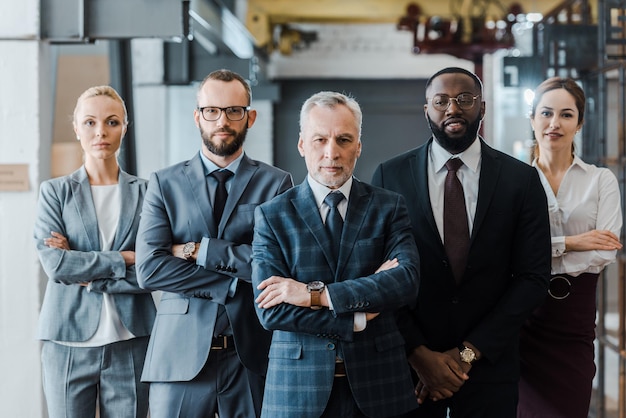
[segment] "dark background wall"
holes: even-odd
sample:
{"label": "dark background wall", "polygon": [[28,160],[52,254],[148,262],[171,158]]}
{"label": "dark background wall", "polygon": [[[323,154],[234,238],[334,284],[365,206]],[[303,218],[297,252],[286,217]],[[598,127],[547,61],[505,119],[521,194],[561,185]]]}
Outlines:
{"label": "dark background wall", "polygon": [[299,111],[304,101],[314,93],[324,90],[336,91],[351,95],[360,103],[363,114],[362,137],[362,153],[356,165],[355,176],[364,182],[370,182],[374,171],[379,163],[426,142],[431,135],[423,112],[425,80],[307,80],[287,80],[281,82],[281,101],[274,106],[274,131],[275,165],[292,173],[295,184],[299,183],[306,177],[306,168],[304,160],[298,153],[297,146],[299,131]]}

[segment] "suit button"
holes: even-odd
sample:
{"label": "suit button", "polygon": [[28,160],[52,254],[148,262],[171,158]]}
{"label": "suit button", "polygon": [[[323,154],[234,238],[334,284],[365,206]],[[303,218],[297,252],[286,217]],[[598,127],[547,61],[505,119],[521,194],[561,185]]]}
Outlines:
{"label": "suit button", "polygon": [[448,261],[447,260],[443,260],[443,264],[445,268],[446,267],[447,269],[448,265]]}
{"label": "suit button", "polygon": [[451,301],[453,305],[454,304],[458,304],[459,302],[459,298],[455,296],[456,297],[453,297]]}
{"label": "suit button", "polygon": [[327,349],[330,350],[335,350],[335,344],[331,342],[330,341],[327,345]]}

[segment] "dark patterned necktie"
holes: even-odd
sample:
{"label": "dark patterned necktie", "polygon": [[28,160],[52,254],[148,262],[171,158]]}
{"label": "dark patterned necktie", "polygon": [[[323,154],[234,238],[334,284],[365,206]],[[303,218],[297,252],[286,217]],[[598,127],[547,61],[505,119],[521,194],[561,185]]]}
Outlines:
{"label": "dark patterned necktie", "polygon": [[[213,204],[214,217],[216,228],[218,228],[224,209],[228,194],[226,187],[226,181],[234,174],[228,170],[224,170],[220,171],[218,170],[211,173],[211,175],[217,179],[218,183],[215,194],[214,205]],[[224,305],[219,304],[214,331],[214,336],[222,335],[230,326],[228,318],[224,306]]]}
{"label": "dark patterned necktie", "polygon": [[458,169],[463,165],[462,159],[455,158],[447,161],[446,164],[448,171],[445,181],[444,198],[444,245],[446,253],[450,262],[453,274],[457,284],[461,281],[467,262],[470,241],[469,232],[463,187],[456,174]]}
{"label": "dark patterned necktie", "polygon": [[340,247],[342,228],[343,230],[343,220],[338,209],[338,204],[345,198],[342,192],[331,192],[325,197],[324,202],[328,205],[330,209],[327,215],[325,225],[333,244],[333,253],[338,256]]}
{"label": "dark patterned necktie", "polygon": [[216,189],[214,203],[213,208],[214,216],[216,227],[219,225],[224,209],[228,194],[226,187],[226,181],[234,174],[228,170],[223,170],[221,171],[217,170],[211,173],[212,176],[217,179],[218,185]]}

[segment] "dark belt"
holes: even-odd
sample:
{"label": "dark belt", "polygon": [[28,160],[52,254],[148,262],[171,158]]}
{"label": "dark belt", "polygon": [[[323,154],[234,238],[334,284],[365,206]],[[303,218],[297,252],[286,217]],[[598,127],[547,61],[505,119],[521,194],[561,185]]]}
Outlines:
{"label": "dark belt", "polygon": [[339,362],[335,362],[335,370],[334,377],[346,377],[346,373],[345,364],[343,361],[337,361]]}
{"label": "dark belt", "polygon": [[211,345],[211,350],[222,350],[232,348],[234,348],[234,341],[232,336],[225,336],[221,335],[217,337],[213,337]]}

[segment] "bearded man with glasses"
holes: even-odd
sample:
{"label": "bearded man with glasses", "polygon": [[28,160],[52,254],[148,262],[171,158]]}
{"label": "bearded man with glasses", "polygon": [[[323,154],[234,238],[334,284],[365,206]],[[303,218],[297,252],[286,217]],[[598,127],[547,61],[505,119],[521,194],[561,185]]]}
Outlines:
{"label": "bearded man with glasses", "polygon": [[372,183],[405,196],[420,257],[420,290],[415,304],[399,313],[398,324],[405,340],[408,359],[414,372],[419,407],[410,417],[443,418],[449,416],[460,418],[515,418],[518,397],[519,363],[518,338],[523,322],[546,297],[550,275],[551,251],[549,224],[546,199],[536,169],[490,147],[478,133],[485,111],[481,82],[476,75],[464,69],[451,67],[440,70],[427,81],[424,113],[433,135],[426,144],[383,163],[376,170]]}
{"label": "bearded man with glasses", "polygon": [[249,158],[243,149],[247,131],[254,124],[257,114],[250,106],[252,90],[241,76],[228,70],[218,70],[208,75],[199,86],[194,118],[202,139],[201,150],[191,159],[153,173],[150,179],[141,216],[136,249],[138,282],[142,288],[163,291],[147,353],[142,380],[150,383],[150,418],[184,417],[189,418],[212,417],[217,413],[220,418],[242,417],[252,418],[260,415],[271,334],[262,328],[255,313],[251,280],[251,261],[254,215],[254,208],[293,186],[291,175],[279,169]]}

